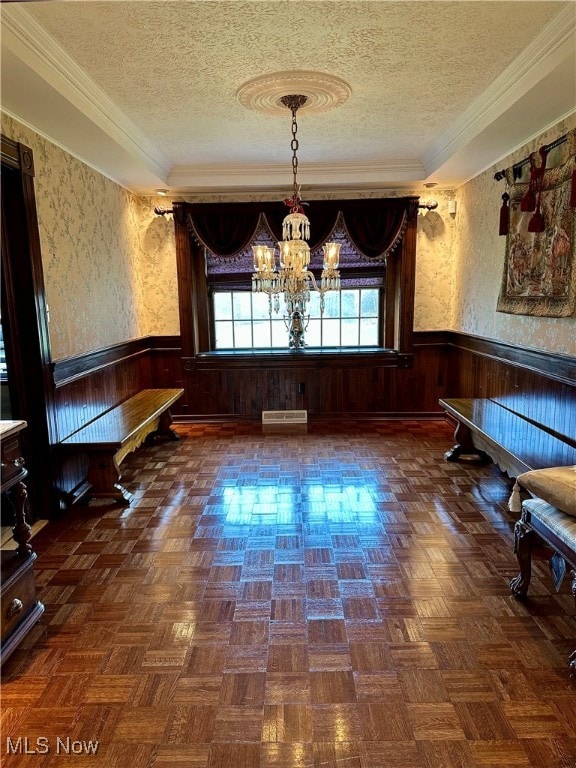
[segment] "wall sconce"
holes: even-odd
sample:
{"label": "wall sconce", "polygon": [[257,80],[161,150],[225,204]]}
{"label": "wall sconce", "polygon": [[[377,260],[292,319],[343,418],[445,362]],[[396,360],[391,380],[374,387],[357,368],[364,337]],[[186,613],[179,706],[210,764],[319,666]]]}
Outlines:
{"label": "wall sconce", "polygon": [[[154,214],[161,216],[166,216],[169,221],[173,219],[173,208],[164,208],[156,206],[154,209]],[[168,196],[169,190],[164,188],[154,189],[155,194],[163,197]]]}
{"label": "wall sconce", "polygon": [[155,207],[154,209],[154,213],[159,216],[165,216],[169,220],[173,220],[173,209],[171,208],[165,208]]}
{"label": "wall sconce", "polygon": [[424,209],[428,211],[437,209],[439,204],[436,200],[430,200],[425,202],[418,205],[418,209]]}

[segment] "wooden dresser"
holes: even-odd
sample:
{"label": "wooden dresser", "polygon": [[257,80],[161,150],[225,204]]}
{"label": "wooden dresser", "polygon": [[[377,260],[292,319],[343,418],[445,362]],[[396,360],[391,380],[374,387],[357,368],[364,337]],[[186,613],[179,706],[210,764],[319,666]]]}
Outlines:
{"label": "wooden dresser", "polygon": [[26,518],[27,502],[27,490],[24,481],[27,475],[20,444],[20,433],[27,426],[25,421],[0,421],[1,481],[2,504],[9,504],[13,506],[15,523],[12,530],[14,540],[18,546],[15,550],[1,550],[1,642],[0,651],[2,663],[7,659],[19,643],[43,613],[45,607],[37,600],[33,565],[36,556],[30,543],[31,532]]}

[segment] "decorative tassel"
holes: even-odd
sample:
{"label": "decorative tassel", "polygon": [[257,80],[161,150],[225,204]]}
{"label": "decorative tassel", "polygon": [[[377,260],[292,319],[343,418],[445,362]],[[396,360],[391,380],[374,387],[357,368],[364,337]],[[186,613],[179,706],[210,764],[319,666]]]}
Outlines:
{"label": "decorative tassel", "polygon": [[502,205],[500,210],[499,233],[500,236],[507,235],[509,234],[509,201],[510,197],[507,192],[502,195]]}
{"label": "decorative tassel", "polygon": [[521,201],[520,208],[521,212],[531,212],[535,210],[536,206],[536,197],[533,190],[533,178],[531,174],[531,176],[528,189]]}
{"label": "decorative tassel", "polygon": [[536,233],[540,233],[545,231],[545,223],[544,218],[539,207],[531,217],[527,228],[528,232]]}
{"label": "decorative tassel", "polygon": [[522,510],[522,502],[520,492],[520,486],[516,480],[511,495],[508,502],[508,508],[510,512],[517,513],[519,514]]}

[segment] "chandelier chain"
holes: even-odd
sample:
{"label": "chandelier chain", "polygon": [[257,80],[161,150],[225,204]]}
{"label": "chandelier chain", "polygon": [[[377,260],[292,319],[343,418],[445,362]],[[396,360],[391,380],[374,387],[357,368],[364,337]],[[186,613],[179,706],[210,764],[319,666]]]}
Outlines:
{"label": "chandelier chain", "polygon": [[292,108],[292,135],[291,148],[293,153],[292,160],[293,182],[293,191],[295,199],[298,195],[297,174],[298,168],[298,161],[297,152],[299,145],[297,138],[298,125],[296,115],[296,108]]}

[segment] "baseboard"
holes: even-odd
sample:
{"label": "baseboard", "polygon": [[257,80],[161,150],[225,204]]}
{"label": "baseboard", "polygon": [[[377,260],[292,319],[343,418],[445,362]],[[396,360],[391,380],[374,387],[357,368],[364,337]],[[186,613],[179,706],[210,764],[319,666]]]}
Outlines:
{"label": "baseboard", "polygon": [[[390,420],[445,420],[445,415],[443,411],[425,412],[376,412],[372,413],[366,412],[357,413],[353,412],[323,413],[313,413],[308,411],[308,422],[331,420],[383,421]],[[200,423],[246,422],[256,422],[261,423],[261,415],[231,414],[187,414],[185,415],[173,415],[173,424]]]}

